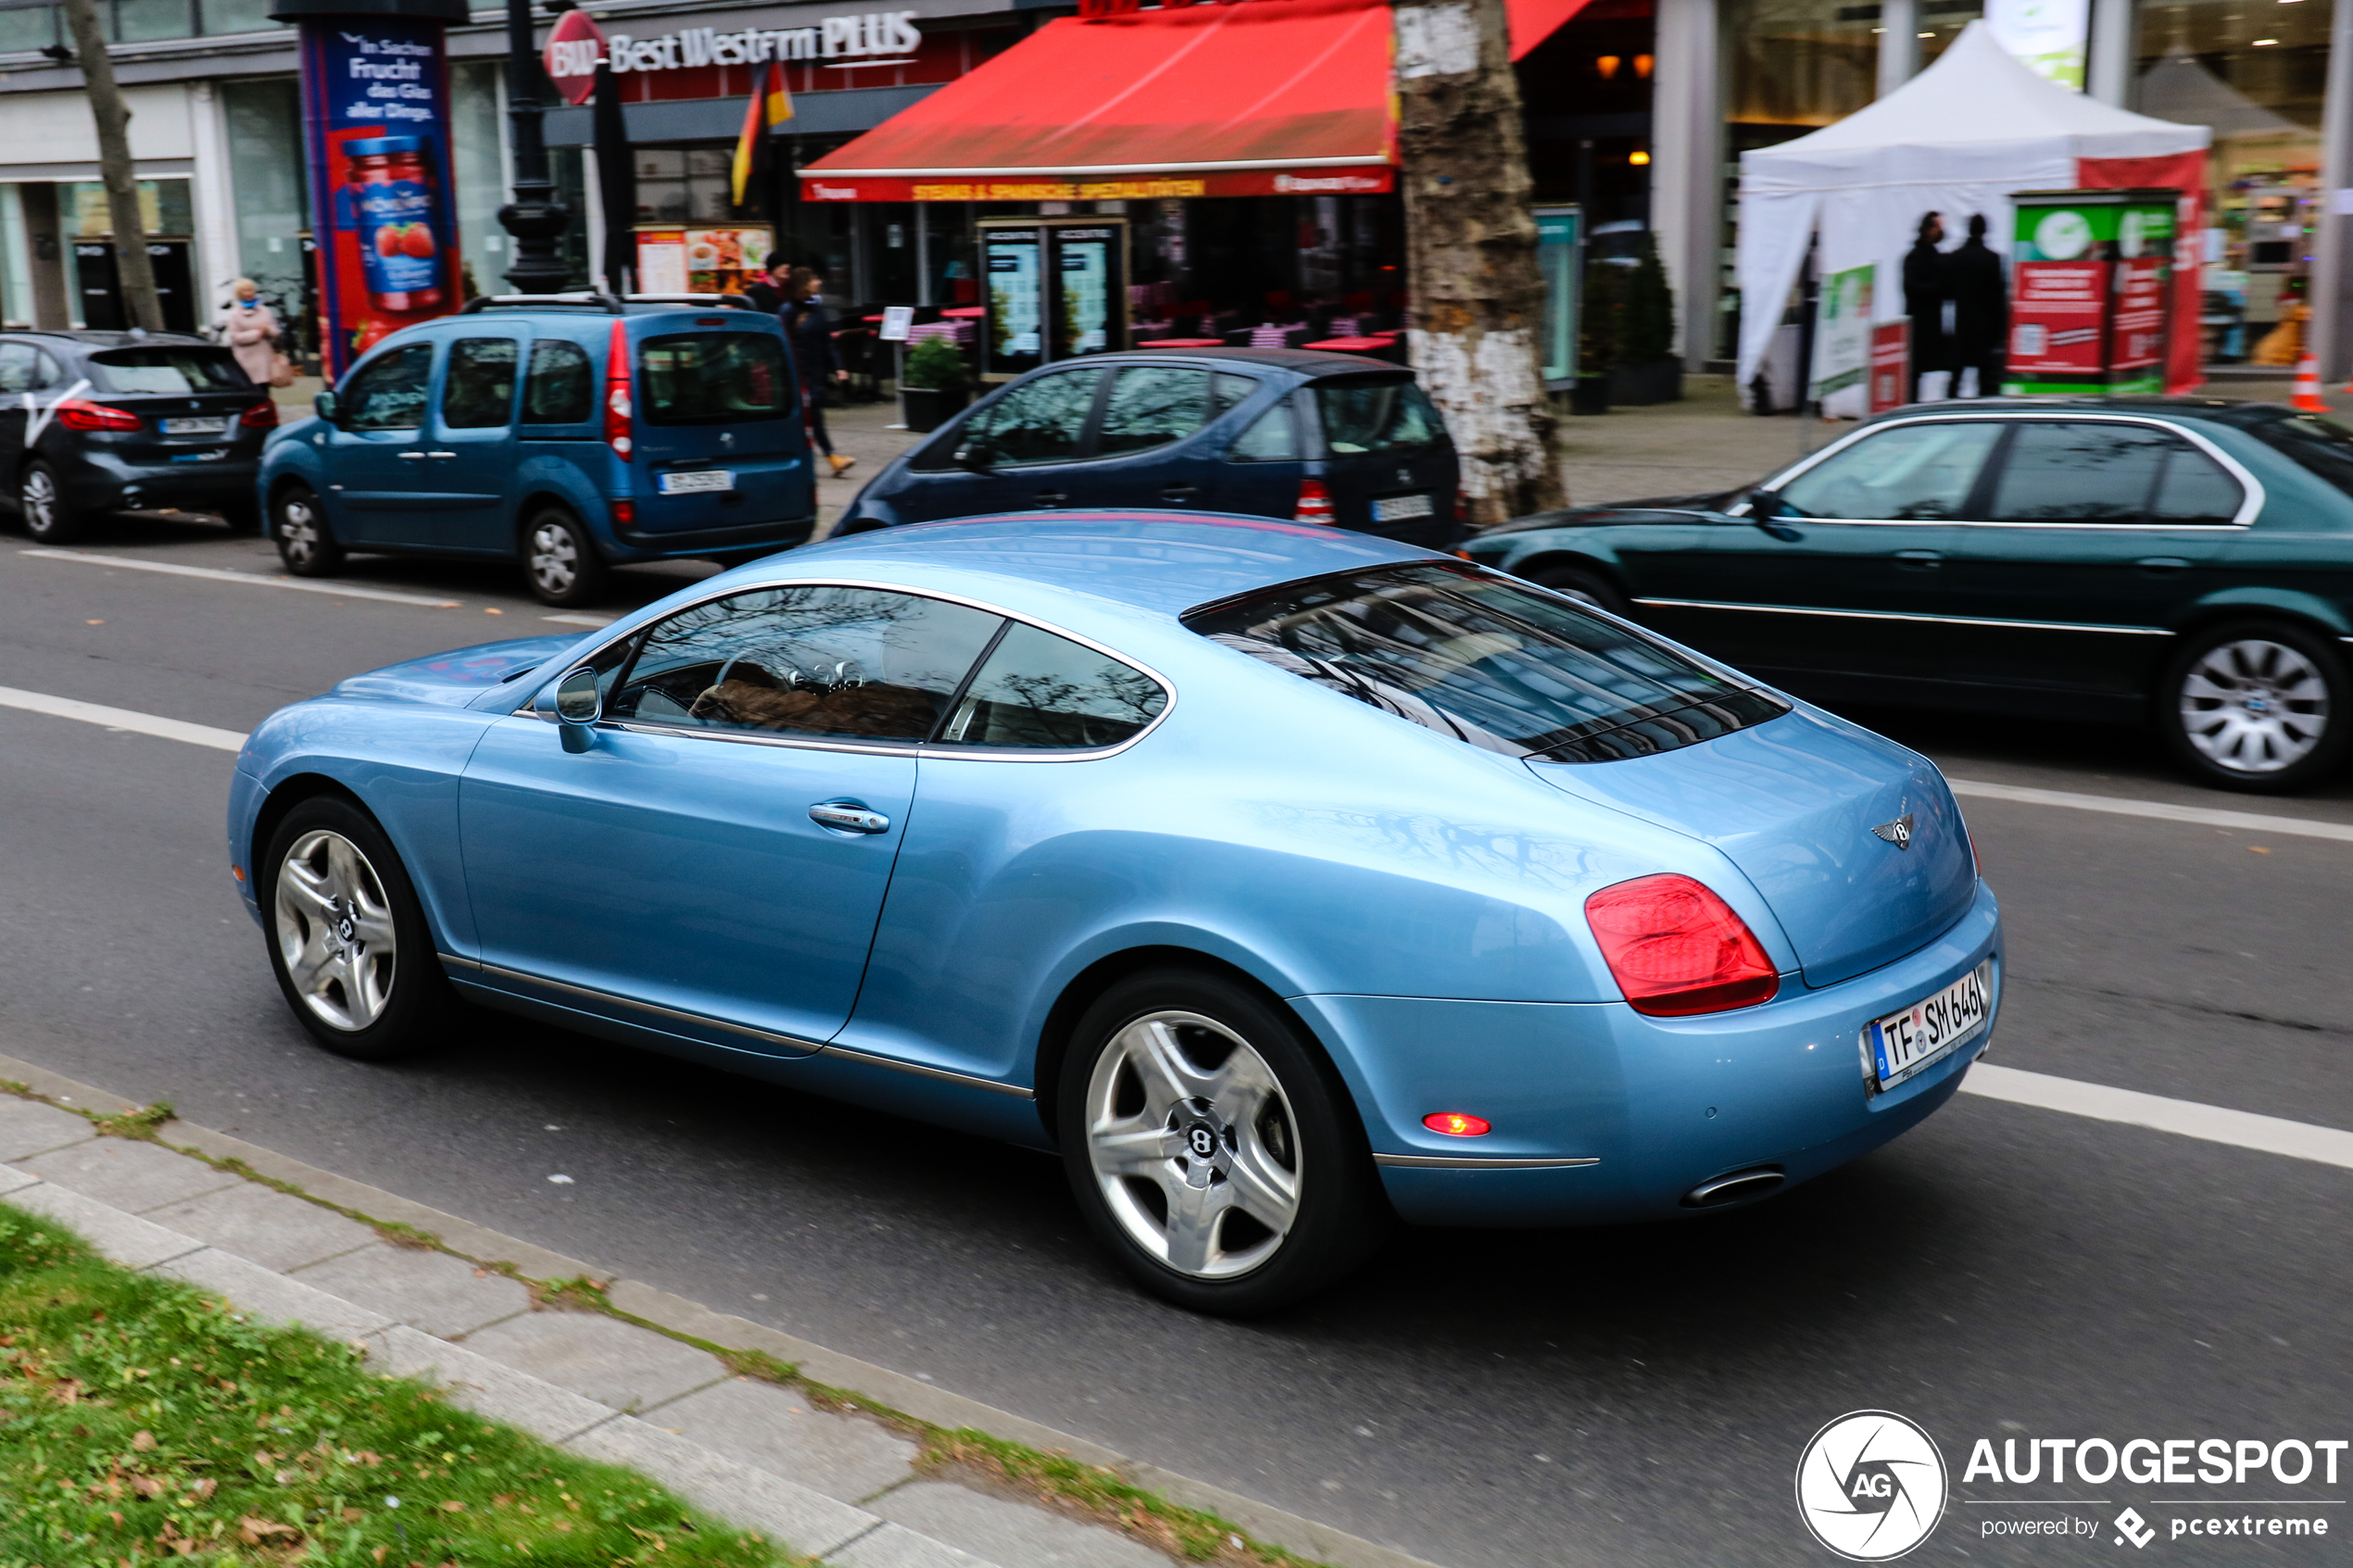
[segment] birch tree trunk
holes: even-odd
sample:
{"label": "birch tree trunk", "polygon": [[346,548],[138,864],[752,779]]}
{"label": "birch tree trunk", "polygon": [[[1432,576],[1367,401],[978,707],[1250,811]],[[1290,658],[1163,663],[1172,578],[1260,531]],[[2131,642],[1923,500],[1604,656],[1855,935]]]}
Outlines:
{"label": "birch tree trunk", "polygon": [[1552,445],[1554,423],[1541,382],[1539,343],[1544,306],[1518,89],[1511,62],[1505,0],[1394,0],[1395,78],[1412,313],[1411,356],[1422,385],[1444,413],[1460,453],[1473,521],[1481,525],[1567,504]]}
{"label": "birch tree trunk", "polygon": [[63,0],[63,8],[83,73],[96,124],[101,178],[107,195],[112,244],[116,255],[118,283],[130,324],[154,332],[165,327],[139,201],[138,188],[127,132],[130,114],[115,79],[94,0]]}

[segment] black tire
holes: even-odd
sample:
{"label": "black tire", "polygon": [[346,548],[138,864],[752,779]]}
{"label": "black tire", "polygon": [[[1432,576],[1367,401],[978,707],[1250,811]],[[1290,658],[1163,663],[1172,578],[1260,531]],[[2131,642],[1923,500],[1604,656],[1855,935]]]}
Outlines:
{"label": "black tire", "polygon": [[1601,574],[1589,569],[1565,564],[1554,564],[1538,568],[1525,574],[1529,580],[1560,594],[1622,618],[1631,619],[1630,606],[1616,586]]}
{"label": "black tire", "polygon": [[26,467],[19,480],[19,513],[27,534],[42,545],[61,545],[79,539],[87,532],[87,521],[68,500],[57,473],[46,462],[36,460]]}
{"label": "black tire", "polygon": [[441,1043],[454,1024],[459,1003],[441,967],[421,902],[396,852],[371,817],[346,799],[326,795],[299,803],[278,826],[255,873],[272,971],[296,1018],[321,1047],[338,1055],[372,1062],[396,1059]]}
{"label": "black tire", "polygon": [[307,486],[296,484],[280,489],[271,504],[271,533],[282,561],[291,575],[308,578],[333,576],[342,570],[346,558],[317,495]]}
{"label": "black tire", "polygon": [[2331,639],[2284,621],[2251,620],[2214,625],[2191,635],[2167,669],[2156,696],[2156,720],[2169,747],[2184,767],[2208,784],[2250,793],[2287,793],[2308,787],[2340,767],[2353,734],[2353,694],[2345,659]]}
{"label": "black tire", "polygon": [[[1242,985],[1205,972],[1160,968],[1120,980],[1083,1014],[1060,1075],[1058,1126],[1068,1178],[1090,1227],[1139,1286],[1167,1301],[1203,1313],[1244,1317],[1275,1311],[1326,1287],[1362,1263],[1380,1240],[1390,1217],[1356,1115],[1337,1075],[1291,1017]],[[1183,1059],[1179,1073],[1156,1073],[1150,1088],[1136,1063],[1156,1060],[1145,1046],[1156,1033]],[[1173,1222],[1171,1194],[1201,1193],[1190,1227]],[[1098,1147],[1104,1161],[1133,1160],[1136,1171],[1099,1170]],[[1098,1142],[1125,1129],[1127,1146]],[[1189,1251],[1180,1229],[1203,1239]],[[1209,1095],[1180,1096],[1178,1086],[1204,1089]],[[1261,1067],[1272,1090],[1257,1086]]]}
{"label": "black tire", "polygon": [[598,603],[608,591],[610,571],[587,530],[571,511],[553,506],[542,508],[526,519],[520,532],[520,548],[530,589],[539,601],[556,607],[578,607]]}

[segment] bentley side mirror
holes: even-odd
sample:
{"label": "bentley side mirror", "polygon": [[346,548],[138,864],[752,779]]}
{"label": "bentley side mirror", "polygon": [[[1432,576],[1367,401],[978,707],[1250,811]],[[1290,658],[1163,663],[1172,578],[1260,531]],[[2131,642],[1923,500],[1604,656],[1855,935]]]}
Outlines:
{"label": "bentley side mirror", "polygon": [[315,417],[330,424],[339,425],[337,397],[333,390],[322,390],[315,395],[312,411]]}
{"label": "bentley side mirror", "polygon": [[601,696],[598,673],[594,668],[583,666],[566,674],[555,687],[553,705],[565,751],[574,753],[585,752],[593,746],[593,727],[601,717]]}

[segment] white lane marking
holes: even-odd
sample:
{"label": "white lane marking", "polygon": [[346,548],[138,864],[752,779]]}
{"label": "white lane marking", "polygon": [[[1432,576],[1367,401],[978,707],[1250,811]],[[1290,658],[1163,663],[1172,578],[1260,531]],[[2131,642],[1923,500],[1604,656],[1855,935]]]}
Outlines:
{"label": "white lane marking", "polygon": [[233,571],[65,549],[35,547],[19,550],[21,557],[42,559],[76,561],[110,567],[255,585],[258,585],[433,608],[457,608],[460,601],[372,588]]}
{"label": "white lane marking", "polygon": [[94,723],[112,729],[129,731],[233,752],[241,752],[247,738],[245,734],[131,710],[0,686],[0,706]]}
{"label": "white lane marking", "polygon": [[2288,835],[2298,835],[2353,842],[2353,825],[2307,819],[2184,806],[2155,801],[2007,785],[1983,782],[1948,778],[1947,783],[1955,795],[2094,811]]}
{"label": "white lane marking", "polygon": [[2190,1137],[2353,1169],[2353,1132],[1980,1062],[1970,1068],[1961,1085],[1962,1092],[2101,1120],[2147,1127]]}
{"label": "white lane marking", "polygon": [[541,619],[549,622],[595,628],[600,628],[613,623],[617,617],[571,613],[544,615]]}
{"label": "white lane marking", "polygon": [[44,407],[40,406],[33,393],[27,391],[22,395],[22,405],[28,419],[28,424],[22,438],[22,449],[31,452],[61,403],[77,396],[91,385],[86,378],[73,383]]}

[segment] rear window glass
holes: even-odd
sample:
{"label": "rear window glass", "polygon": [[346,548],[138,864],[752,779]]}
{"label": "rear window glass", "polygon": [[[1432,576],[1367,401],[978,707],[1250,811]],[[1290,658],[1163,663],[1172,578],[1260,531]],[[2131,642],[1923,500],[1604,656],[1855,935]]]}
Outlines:
{"label": "rear window glass", "polygon": [[1321,417],[1327,446],[1333,455],[1384,454],[1423,450],[1445,439],[1443,421],[1422,390],[1409,378],[1348,378],[1313,383],[1314,396]]}
{"label": "rear window glass", "polygon": [[783,418],[791,408],[782,338],[759,332],[718,332],[660,336],[647,339],[639,347],[641,413],[655,425],[697,425]]}
{"label": "rear window glass", "polygon": [[1432,563],[1309,579],[1202,608],[1183,618],[1194,632],[1370,706],[1477,746],[1509,756],[1564,762],[1601,762],[1667,751],[1742,729],[1788,711],[1784,703],[1723,677],[1642,633],[1545,593],[1491,573]]}
{"label": "rear window glass", "polygon": [[2312,415],[2279,415],[2274,417],[2233,420],[2248,433],[2327,483],[2347,494],[2353,495],[2353,432],[2331,420]]}
{"label": "rear window glass", "polygon": [[102,391],[122,394],[180,394],[255,390],[255,384],[227,350],[208,347],[161,345],[104,351],[90,358]]}

